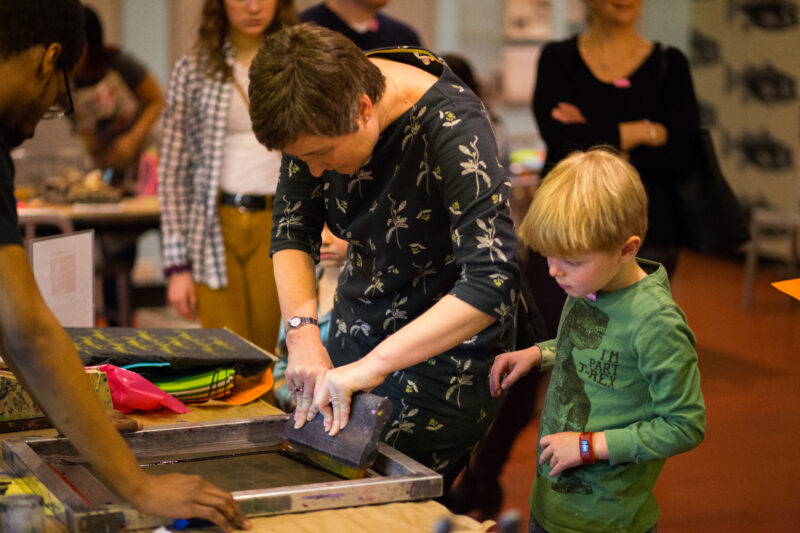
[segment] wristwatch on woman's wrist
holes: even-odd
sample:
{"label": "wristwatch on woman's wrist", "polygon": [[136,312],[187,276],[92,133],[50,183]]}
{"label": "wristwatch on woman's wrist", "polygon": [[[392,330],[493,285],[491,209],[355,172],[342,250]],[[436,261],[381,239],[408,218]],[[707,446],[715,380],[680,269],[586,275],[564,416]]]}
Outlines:
{"label": "wristwatch on woman's wrist", "polygon": [[312,324],[318,326],[318,320],[310,317],[306,317],[294,316],[289,319],[286,324],[286,328],[285,328],[287,332],[293,329],[295,329],[307,324]]}

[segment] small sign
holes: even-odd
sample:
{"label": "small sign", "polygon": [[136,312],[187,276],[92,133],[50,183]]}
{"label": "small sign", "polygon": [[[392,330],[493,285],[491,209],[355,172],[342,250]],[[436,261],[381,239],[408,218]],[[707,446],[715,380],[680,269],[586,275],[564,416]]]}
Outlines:
{"label": "small sign", "polygon": [[94,289],[94,233],[92,229],[68,234],[31,240],[29,252],[31,264],[38,287],[46,303],[63,327],[93,327],[95,322]]}

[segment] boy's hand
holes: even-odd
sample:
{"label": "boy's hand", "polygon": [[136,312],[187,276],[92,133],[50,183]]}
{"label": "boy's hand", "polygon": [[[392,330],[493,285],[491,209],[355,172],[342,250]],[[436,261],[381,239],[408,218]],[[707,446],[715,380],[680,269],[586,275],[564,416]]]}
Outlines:
{"label": "boy's hand", "polygon": [[495,397],[500,396],[503,391],[507,389],[520,378],[528,373],[533,366],[540,364],[541,360],[541,351],[536,345],[525,349],[498,355],[495,359],[490,374],[490,394]]}
{"label": "boy's hand", "polygon": [[563,432],[545,436],[540,440],[540,444],[542,451],[539,460],[539,464],[549,463],[551,469],[549,475],[551,477],[555,477],[563,471],[582,464],[579,442],[580,433],[576,432]]}

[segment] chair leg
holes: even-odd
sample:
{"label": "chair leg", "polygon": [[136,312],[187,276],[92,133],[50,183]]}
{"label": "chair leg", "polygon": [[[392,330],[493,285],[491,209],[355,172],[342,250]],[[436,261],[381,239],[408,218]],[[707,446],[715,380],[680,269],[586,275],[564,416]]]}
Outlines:
{"label": "chair leg", "polygon": [[115,275],[116,279],[117,301],[117,319],[120,327],[131,327],[132,312],[131,309],[131,299],[129,277],[130,274],[125,268],[117,271]]}
{"label": "chair leg", "polygon": [[745,276],[743,291],[743,308],[748,311],[752,305],[755,275],[757,267],[758,255],[758,249],[759,225],[753,221],[750,228],[751,234],[751,240],[747,245]]}

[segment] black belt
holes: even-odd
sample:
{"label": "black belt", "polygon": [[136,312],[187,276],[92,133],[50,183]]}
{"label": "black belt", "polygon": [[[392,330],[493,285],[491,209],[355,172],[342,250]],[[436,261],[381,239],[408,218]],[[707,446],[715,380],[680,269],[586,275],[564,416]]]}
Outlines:
{"label": "black belt", "polygon": [[242,212],[247,211],[261,211],[272,207],[273,195],[259,195],[236,193],[230,193],[222,191],[220,195],[220,205],[236,207]]}

